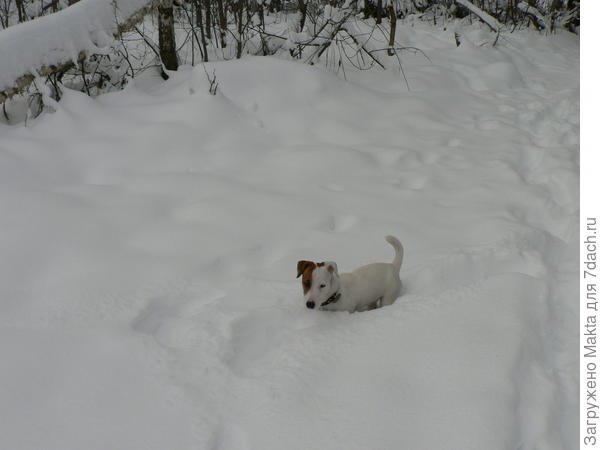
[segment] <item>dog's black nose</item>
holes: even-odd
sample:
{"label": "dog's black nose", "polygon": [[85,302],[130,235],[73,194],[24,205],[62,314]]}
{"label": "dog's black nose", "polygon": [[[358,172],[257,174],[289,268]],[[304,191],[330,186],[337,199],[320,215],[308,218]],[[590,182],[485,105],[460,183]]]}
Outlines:
{"label": "dog's black nose", "polygon": [[315,302],[311,301],[308,301],[306,304],[306,306],[310,309],[314,309],[315,305]]}

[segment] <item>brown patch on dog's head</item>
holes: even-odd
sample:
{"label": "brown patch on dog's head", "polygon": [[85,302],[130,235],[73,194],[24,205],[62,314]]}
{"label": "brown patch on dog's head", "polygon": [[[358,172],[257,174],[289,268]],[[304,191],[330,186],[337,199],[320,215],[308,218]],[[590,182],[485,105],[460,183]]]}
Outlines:
{"label": "brown patch on dog's head", "polygon": [[304,272],[308,268],[312,266],[312,268],[316,267],[316,266],[315,262],[311,261],[304,260],[300,260],[297,264],[297,276],[296,278],[300,277]]}
{"label": "brown patch on dog's head", "polygon": [[312,281],[312,272],[317,266],[314,261],[310,261],[302,260],[297,262],[297,278],[302,275],[302,281],[303,291],[305,295],[310,289]]}

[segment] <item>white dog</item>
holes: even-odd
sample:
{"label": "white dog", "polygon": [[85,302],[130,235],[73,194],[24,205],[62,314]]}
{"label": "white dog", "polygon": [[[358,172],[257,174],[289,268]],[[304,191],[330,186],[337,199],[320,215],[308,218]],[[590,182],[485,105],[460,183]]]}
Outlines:
{"label": "white dog", "polygon": [[343,311],[363,311],[373,309],[379,306],[386,306],[392,304],[400,294],[402,285],[399,276],[399,272],[403,259],[403,247],[397,238],[388,235],[385,240],[394,247],[396,255],[392,263],[375,263],[363,266],[350,273],[338,274],[336,262],[324,262],[318,263],[302,260],[297,263],[297,277],[302,277],[305,304],[310,309],[318,308],[322,310]]}

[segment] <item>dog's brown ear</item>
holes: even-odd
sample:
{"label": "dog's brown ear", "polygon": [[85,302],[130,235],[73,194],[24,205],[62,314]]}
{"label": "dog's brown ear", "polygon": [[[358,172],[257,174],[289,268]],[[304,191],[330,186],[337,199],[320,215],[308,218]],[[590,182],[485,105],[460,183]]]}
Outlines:
{"label": "dog's brown ear", "polygon": [[300,277],[308,267],[312,265],[313,265],[314,267],[315,263],[311,261],[301,260],[297,262],[297,276],[296,278]]}
{"label": "dog's brown ear", "polygon": [[332,274],[338,275],[338,270],[337,265],[335,262],[331,261],[325,263],[326,267],[328,272]]}

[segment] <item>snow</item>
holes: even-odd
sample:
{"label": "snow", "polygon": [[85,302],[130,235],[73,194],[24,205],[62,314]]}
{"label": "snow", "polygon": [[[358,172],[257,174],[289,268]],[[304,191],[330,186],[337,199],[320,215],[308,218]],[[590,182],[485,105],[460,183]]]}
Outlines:
{"label": "snow", "polygon": [[[217,74],[220,93],[211,97],[203,68],[183,67],[164,83],[148,72],[121,91],[93,98],[68,90],[56,110],[22,126],[0,126],[0,340],[0,424],[0,449],[100,449],[113,448],[258,450],[299,449],[568,449],[576,447],[577,337],[578,137],[578,38],[567,34],[543,37],[527,31],[508,35],[493,48],[479,45],[496,37],[476,27],[462,31],[460,48],[455,46],[453,34],[418,23],[402,26],[401,45],[420,47],[432,61],[407,52],[401,55],[410,90],[398,70],[347,71],[348,81],[319,68],[265,56],[206,65]],[[324,313],[305,308],[295,271],[297,259],[335,260],[341,272],[394,257],[384,235],[397,235],[406,250],[401,275],[406,291],[392,306],[364,313]]]}
{"label": "snow", "polygon": [[498,21],[493,17],[489,14],[479,8],[469,1],[467,0],[456,0],[456,2],[475,14],[491,28],[495,31],[500,31],[501,27]]}
{"label": "snow", "polygon": [[121,24],[127,19],[145,8],[151,2],[148,0],[81,0],[70,7],[52,14],[9,27],[0,32],[0,53],[2,60],[0,67],[0,91],[13,87],[16,80],[23,75],[30,74],[35,75],[42,66],[58,65],[71,61],[77,61],[81,52],[102,54],[105,48],[113,42],[117,29],[117,23]]}

